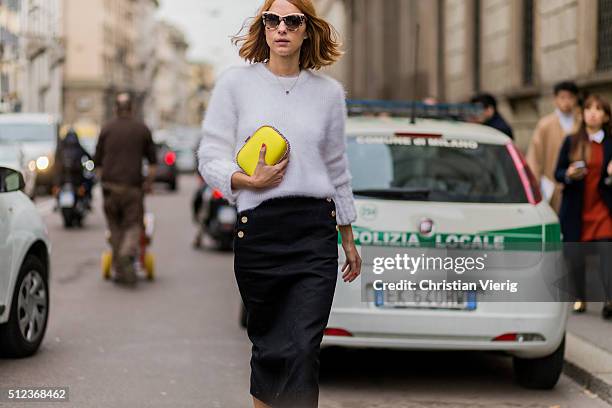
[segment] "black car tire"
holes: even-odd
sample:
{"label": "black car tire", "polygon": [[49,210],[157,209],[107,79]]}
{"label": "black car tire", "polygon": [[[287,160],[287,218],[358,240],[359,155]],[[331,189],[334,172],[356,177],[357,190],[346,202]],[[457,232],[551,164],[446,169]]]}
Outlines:
{"label": "black car tire", "polygon": [[[0,354],[2,357],[19,358],[27,357],[33,355],[38,349],[44,338],[48,321],[49,307],[49,296],[48,277],[43,263],[37,258],[28,254],[21,268],[15,285],[8,322],[4,324],[0,325]],[[23,336],[19,327],[18,306],[18,292],[25,277],[30,271],[35,271],[41,276],[46,294],[46,310],[41,334],[34,342],[30,342]]]}
{"label": "black car tire", "polygon": [[169,182],[168,186],[171,192],[172,191],[177,191],[178,187],[178,184],[176,179],[170,182]]}
{"label": "black car tire", "polygon": [[563,369],[565,345],[565,336],[557,349],[550,355],[534,359],[530,359],[515,357],[513,359],[513,365],[515,380],[522,386],[529,389],[552,389],[557,384]]}

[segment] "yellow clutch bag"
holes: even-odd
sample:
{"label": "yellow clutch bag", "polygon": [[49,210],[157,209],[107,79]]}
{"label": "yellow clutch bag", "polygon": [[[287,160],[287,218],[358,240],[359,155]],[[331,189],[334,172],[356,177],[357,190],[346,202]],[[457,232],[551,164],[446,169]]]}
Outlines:
{"label": "yellow clutch bag", "polygon": [[259,160],[259,156],[262,144],[266,145],[265,163],[269,165],[274,165],[283,160],[288,154],[290,149],[290,145],[287,139],[276,129],[270,126],[262,126],[252,135],[246,139],[245,143],[236,155],[236,162],[247,175],[252,175],[254,172]]}

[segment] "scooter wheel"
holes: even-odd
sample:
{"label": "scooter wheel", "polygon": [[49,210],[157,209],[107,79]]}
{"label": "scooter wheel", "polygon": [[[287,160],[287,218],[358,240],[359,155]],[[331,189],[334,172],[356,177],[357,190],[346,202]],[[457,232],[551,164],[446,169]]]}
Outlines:
{"label": "scooter wheel", "polygon": [[101,258],[101,262],[102,274],[103,278],[107,280],[111,278],[112,260],[112,255],[111,251],[104,251]]}
{"label": "scooter wheel", "polygon": [[154,280],[155,276],[155,259],[153,254],[149,252],[148,251],[145,255],[144,262],[144,267],[146,274],[147,279],[151,281]]}

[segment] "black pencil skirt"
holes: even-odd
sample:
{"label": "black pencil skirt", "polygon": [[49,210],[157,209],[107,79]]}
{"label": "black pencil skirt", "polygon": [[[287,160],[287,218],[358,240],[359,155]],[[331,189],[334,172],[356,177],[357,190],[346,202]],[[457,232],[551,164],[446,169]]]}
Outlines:
{"label": "black pencil skirt", "polygon": [[234,236],[234,262],[235,274],[241,296],[247,311],[247,332],[252,344],[250,393],[255,397],[273,407],[318,407],[319,356],[320,345],[329,316],[338,273],[338,255],[335,207],[333,200],[307,197],[283,197],[265,201],[256,207],[239,213]]}

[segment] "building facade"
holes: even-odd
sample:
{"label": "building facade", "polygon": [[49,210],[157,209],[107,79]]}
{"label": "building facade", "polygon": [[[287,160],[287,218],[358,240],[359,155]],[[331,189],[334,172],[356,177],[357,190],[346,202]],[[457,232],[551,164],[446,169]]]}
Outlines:
{"label": "building facade", "polygon": [[63,107],[65,123],[90,122],[99,125],[111,117],[114,98],[117,92],[126,91],[134,94],[138,93],[136,81],[138,64],[135,48],[138,23],[135,18],[134,8],[136,3],[131,0],[64,0],[64,24],[66,43],[66,59],[64,73],[64,90]]}
{"label": "building facade", "polygon": [[189,103],[188,105],[189,115],[187,124],[193,126],[201,126],[204,115],[214,84],[215,74],[213,65],[205,62],[197,62],[193,61],[189,63],[190,77]]}
{"label": "building facade", "polygon": [[156,52],[157,44],[155,40],[156,36],[156,25],[157,27],[156,13],[159,7],[159,0],[133,0],[134,4],[134,18],[137,23],[135,27],[135,33],[136,39],[134,47],[136,62],[136,69],[138,73],[136,77],[135,86],[137,104],[141,110],[141,117],[146,118],[149,112],[154,109],[154,103],[152,90],[152,86],[157,69],[158,63],[156,56]]}
{"label": "building facade", "polygon": [[160,21],[156,23],[155,38],[155,55],[156,67],[151,90],[152,102],[150,109],[145,112],[145,119],[151,126],[157,129],[166,128],[176,125],[189,125],[189,105],[191,74],[187,56],[188,44],[184,35],[179,29],[164,21]]}
{"label": "building facade", "polygon": [[19,91],[20,75],[20,58],[21,54],[20,35],[21,18],[20,20],[21,4],[20,0],[0,0],[0,113],[5,112],[9,112],[20,111],[22,106],[22,99]]}
{"label": "building facade", "polygon": [[[326,4],[330,2],[344,9],[344,23],[338,22],[346,45],[345,66],[335,76],[344,82],[351,97],[362,98],[408,99],[432,96],[451,102],[465,101],[478,92],[491,92],[499,98],[501,111],[513,125],[519,147],[526,148],[538,118],[552,111],[552,86],[559,80],[574,80],[586,91],[612,96],[612,0],[320,0],[316,3],[320,11],[333,8]],[[415,50],[417,22],[420,28],[418,55]]]}
{"label": "building facade", "polygon": [[[439,33],[437,27],[440,18],[441,0],[317,0],[316,5],[318,13],[327,20],[339,31],[343,45],[344,55],[340,62],[327,71],[332,75],[343,82],[349,95],[354,98],[399,99],[422,98],[428,96],[435,96],[441,93],[439,77],[441,73],[440,57],[436,51]],[[418,44],[417,49],[417,22],[419,23]]]}
{"label": "building facade", "polygon": [[20,32],[21,48],[21,66],[20,87],[23,112],[41,112],[50,113],[59,118],[62,113],[62,99],[63,65],[65,55],[63,46],[62,11],[61,0],[21,0],[21,28]]}

